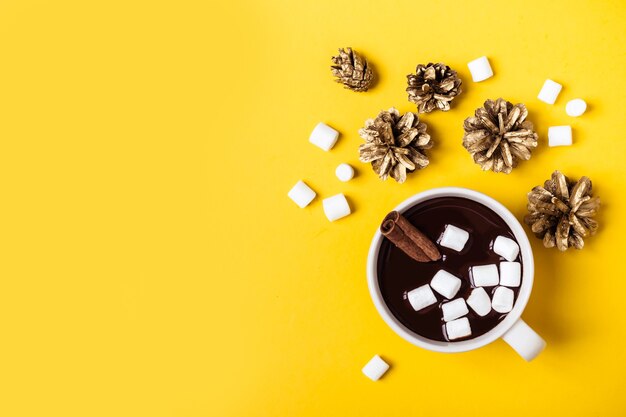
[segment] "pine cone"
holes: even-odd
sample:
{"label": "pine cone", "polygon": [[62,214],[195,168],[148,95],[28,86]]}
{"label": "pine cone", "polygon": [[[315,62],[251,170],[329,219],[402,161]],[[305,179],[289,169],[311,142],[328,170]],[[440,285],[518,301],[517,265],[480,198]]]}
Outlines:
{"label": "pine cone", "polygon": [[455,71],[443,63],[429,63],[427,66],[419,64],[416,69],[416,74],[411,74],[407,75],[408,83],[406,90],[408,93],[408,100],[416,104],[419,113],[428,113],[435,109],[446,111],[450,110],[450,103],[457,95],[461,93],[461,86],[462,82]]}
{"label": "pine cone", "polygon": [[546,248],[557,247],[560,251],[564,251],[571,247],[582,249],[584,245],[584,238],[595,233],[598,227],[597,221],[593,219],[600,205],[600,199],[592,196],[592,183],[588,177],[583,176],[576,182],[570,180],[559,171],[555,171],[552,175],[550,180],[545,181],[544,187],[539,186],[535,187],[528,194],[528,206],[529,214],[524,219],[525,223],[530,226],[536,236],[543,239],[543,243]]}
{"label": "pine cone", "polygon": [[464,122],[465,134],[463,138],[463,145],[470,153],[477,164],[481,165],[482,169],[497,172],[509,173],[517,166],[520,159],[525,160],[530,159],[532,149],[537,146],[538,135],[534,132],[532,122],[526,120],[528,112],[524,104],[513,104],[499,97],[496,101],[488,100],[484,103],[484,107],[478,108],[475,112],[475,116],[467,118]]}
{"label": "pine cone", "polygon": [[343,83],[346,88],[358,92],[363,92],[368,90],[372,83],[373,79],[373,72],[367,61],[355,51],[349,47],[345,49],[339,48],[339,56],[333,56],[331,61],[335,64],[331,66],[332,75],[336,77],[336,82]]}
{"label": "pine cone", "polygon": [[426,124],[420,122],[417,113],[407,112],[401,117],[399,111],[393,107],[386,111],[381,111],[375,120],[370,119],[365,122],[365,127],[359,130],[359,135],[367,142],[359,146],[360,161],[367,163],[371,162],[373,168],[382,180],[386,180],[389,175],[399,183],[403,183],[406,179],[406,174],[426,167],[430,161],[422,151],[431,148],[433,144],[430,135],[426,133],[427,128]]}

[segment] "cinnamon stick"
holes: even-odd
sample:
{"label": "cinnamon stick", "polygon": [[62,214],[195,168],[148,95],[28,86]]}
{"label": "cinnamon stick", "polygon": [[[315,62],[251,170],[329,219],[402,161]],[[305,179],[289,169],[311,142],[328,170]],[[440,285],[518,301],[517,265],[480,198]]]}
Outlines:
{"label": "cinnamon stick", "polygon": [[415,244],[419,246],[426,255],[433,261],[439,260],[441,258],[441,254],[434,243],[431,240],[399,213],[395,211],[391,213],[396,213],[397,217],[395,221],[402,230]]}
{"label": "cinnamon stick", "polygon": [[[385,218],[381,226],[381,232],[393,242],[398,247],[414,259],[420,262],[435,261],[441,259],[441,254],[433,242],[417,228],[409,222],[406,218],[396,211],[391,211]],[[424,261],[418,260],[423,257],[424,254],[427,259]],[[415,253],[419,253],[421,255],[414,256]],[[390,230],[386,235],[385,230]],[[393,233],[392,238],[388,235]],[[395,227],[390,227],[392,223]]]}
{"label": "cinnamon stick", "polygon": [[382,234],[390,240],[395,245],[413,259],[419,262],[429,262],[430,258],[403,232],[397,223],[390,219],[385,219],[382,224],[380,229]]}

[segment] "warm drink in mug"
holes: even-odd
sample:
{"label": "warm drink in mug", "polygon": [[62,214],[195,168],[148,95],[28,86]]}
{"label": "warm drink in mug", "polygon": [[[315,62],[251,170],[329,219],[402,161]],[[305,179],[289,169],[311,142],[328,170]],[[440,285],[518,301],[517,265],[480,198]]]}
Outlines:
{"label": "warm drink in mug", "polygon": [[[520,317],[532,291],[534,264],[531,247],[525,233],[517,220],[504,206],[482,193],[462,188],[439,188],[420,193],[403,202],[395,209],[433,241],[437,242],[442,258],[432,262],[416,262],[377,231],[370,248],[367,267],[369,289],[375,306],[387,324],[398,334],[409,342],[427,349],[444,352],[461,352],[481,347],[501,337],[527,360],[532,360],[545,347],[545,343]],[[449,236],[443,234],[447,226],[461,235],[461,243],[449,242]],[[517,249],[509,254],[499,246],[505,240]]]}

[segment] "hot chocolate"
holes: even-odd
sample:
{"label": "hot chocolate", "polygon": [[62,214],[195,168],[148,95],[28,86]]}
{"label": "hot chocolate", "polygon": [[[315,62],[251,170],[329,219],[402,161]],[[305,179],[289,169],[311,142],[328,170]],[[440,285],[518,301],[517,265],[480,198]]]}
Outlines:
{"label": "hot chocolate", "polygon": [[[499,312],[501,299],[512,293],[516,301],[521,283],[511,284],[501,280],[494,283],[489,280],[489,268],[485,268],[484,283],[478,283],[476,276],[472,277],[471,267],[495,265],[499,271],[507,271],[513,265],[507,261],[519,263],[518,275],[523,277],[521,254],[514,253],[514,258],[505,259],[494,251],[494,243],[499,236],[501,241],[515,240],[515,236],[504,220],[489,208],[475,201],[458,197],[438,197],[415,205],[402,213],[405,218],[434,242],[439,241],[438,248],[442,255],[440,260],[428,262],[417,262],[388,240],[383,238],[378,257],[377,268],[378,282],[383,299],[394,316],[405,326],[421,336],[438,341],[464,340],[482,335],[495,327],[508,314]],[[462,320],[468,319],[472,335],[451,337],[447,333],[453,329],[444,319],[442,305],[458,299],[466,301],[477,287],[484,289],[494,303],[489,312],[481,316],[471,307]],[[461,279],[460,289],[448,299],[434,288],[435,302],[424,308],[416,310],[406,295],[417,288],[433,285],[432,279],[438,273],[445,278],[450,274]],[[460,251],[445,246],[441,240],[444,231],[449,224],[470,234]]]}

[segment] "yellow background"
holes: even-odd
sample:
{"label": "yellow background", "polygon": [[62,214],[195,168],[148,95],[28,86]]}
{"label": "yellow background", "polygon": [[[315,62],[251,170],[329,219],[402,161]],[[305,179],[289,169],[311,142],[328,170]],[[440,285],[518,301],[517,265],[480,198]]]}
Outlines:
{"label": "yellow background", "polygon": [[[466,415],[617,416],[626,414],[626,281],[624,271],[626,191],[625,81],[626,7],[623,1],[440,2],[436,1],[87,1],[3,0],[0,11],[0,416],[317,416]],[[548,340],[548,349],[534,362],[526,363],[501,341],[469,353],[446,355],[415,348],[395,335],[378,316],[366,290],[365,261],[371,237],[384,213],[408,196],[433,187],[453,185],[475,188],[503,202],[521,220],[527,191],[545,180],[555,168],[573,177],[588,175],[602,200],[601,227],[582,252],[547,250],[533,237],[537,268],[535,288],[523,318]],[[431,165],[402,184],[379,181],[369,167],[358,162],[359,126],[383,109],[415,110],[405,97],[405,77],[418,63],[443,61],[460,72],[464,91],[449,112],[423,115],[436,144],[430,153]],[[461,145],[462,121],[486,99],[500,97],[527,104],[541,140],[533,158],[508,175],[481,172]],[[370,59],[380,80],[367,94],[351,93],[332,81],[328,66],[337,47],[353,46]],[[339,192],[347,194],[354,211],[351,216],[331,224],[324,218],[321,199]],[[308,143],[308,134],[322,120],[342,132],[338,144],[328,154]],[[319,193],[311,206],[299,210],[285,194],[301,178]],[[573,125],[574,146],[550,149],[545,142],[549,125]],[[466,62],[488,54],[496,76],[482,83],[472,83]],[[377,352],[393,365],[377,384],[361,375],[361,367]],[[546,77],[565,85],[554,107],[535,99]],[[578,96],[588,100],[589,110],[582,118],[569,118],[564,111],[565,102]],[[334,168],[342,161],[355,165],[359,176],[345,185],[334,178]]]}

